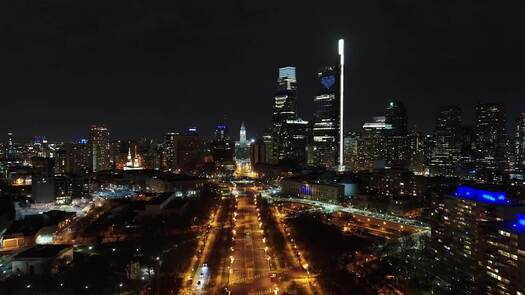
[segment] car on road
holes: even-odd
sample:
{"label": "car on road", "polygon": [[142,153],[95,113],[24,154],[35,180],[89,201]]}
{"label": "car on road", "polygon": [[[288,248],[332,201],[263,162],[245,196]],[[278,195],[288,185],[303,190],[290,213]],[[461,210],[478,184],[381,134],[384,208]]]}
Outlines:
{"label": "car on road", "polygon": [[204,263],[202,267],[205,268],[209,267],[207,265],[207,264],[208,263]]}

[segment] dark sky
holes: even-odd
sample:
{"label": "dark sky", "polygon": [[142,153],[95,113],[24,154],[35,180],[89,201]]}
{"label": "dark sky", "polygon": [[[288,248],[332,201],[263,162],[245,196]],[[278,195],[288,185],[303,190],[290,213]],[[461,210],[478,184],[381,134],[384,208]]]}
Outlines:
{"label": "dark sky", "polygon": [[279,1],[228,1],[48,0],[6,0],[0,2],[0,140],[9,129],[15,132],[20,141],[36,135],[46,135],[52,140],[72,140],[86,136],[88,127],[91,123],[106,123],[114,137],[122,138],[144,136],[160,137],[164,132],[194,125],[208,136],[216,122],[227,115],[236,134],[241,121],[245,120],[249,137],[262,132],[271,123],[271,108],[278,66],[294,65],[298,68],[299,110],[304,120],[312,117],[312,101],[316,91],[315,74],[320,65],[337,62],[337,39],[344,36],[347,46],[347,127],[356,128],[371,117],[382,113],[387,99],[393,97],[403,100],[407,106],[410,124],[426,130],[431,129],[438,105],[460,103],[464,110],[466,122],[472,122],[474,104],[479,101],[503,101],[508,108],[508,120],[514,120],[518,113],[525,110],[525,1],[499,1],[472,0],[452,1],[409,0]]}

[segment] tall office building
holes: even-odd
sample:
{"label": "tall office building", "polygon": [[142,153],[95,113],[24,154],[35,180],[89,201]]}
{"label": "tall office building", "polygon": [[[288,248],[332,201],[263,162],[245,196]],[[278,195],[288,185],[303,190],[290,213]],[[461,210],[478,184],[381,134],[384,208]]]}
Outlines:
{"label": "tall office building", "polygon": [[297,93],[297,84],[295,67],[285,67],[279,69],[279,73],[277,83],[277,89],[274,97],[273,114],[272,137],[273,145],[272,143],[273,160],[277,161],[285,159],[286,155],[282,147],[287,144],[285,142],[285,137],[288,132],[286,129],[286,120],[295,120],[297,117],[296,107]]}
{"label": "tall office building", "polygon": [[257,164],[262,164],[267,163],[266,156],[267,156],[266,149],[266,145],[263,139],[259,139],[250,145],[250,157],[251,165],[253,166]]}
{"label": "tall office building", "polygon": [[361,133],[358,139],[358,152],[357,161],[355,170],[372,170],[375,168],[384,168],[385,164],[385,156],[386,152],[385,147],[385,136],[386,130],[390,130],[391,126],[386,123],[386,118],[383,116],[373,117],[373,122],[366,122],[363,126]]}
{"label": "tall office building", "polygon": [[194,128],[190,128],[187,132],[170,132],[165,135],[164,147],[167,169],[167,170],[175,172],[185,172],[189,173],[200,167],[204,161],[204,141],[198,134]]}
{"label": "tall office building", "polygon": [[516,158],[517,166],[518,170],[522,173],[525,173],[525,113],[521,113],[517,121],[516,128]]}
{"label": "tall office building", "polygon": [[336,67],[327,66],[321,69],[318,75],[319,86],[320,86],[318,94],[314,99],[314,116],[312,133],[313,137],[313,143],[314,164],[316,165],[333,168],[338,164],[338,159],[340,128],[339,124],[340,112],[340,102],[338,94],[339,89],[338,72]]}
{"label": "tall office building", "polygon": [[461,151],[461,146],[462,142],[461,137],[461,109],[457,106],[446,106],[440,108],[439,112],[436,119],[436,124],[433,135],[433,146],[430,167],[430,174],[433,176],[448,176],[452,177],[458,175],[459,163]]}
{"label": "tall office building", "polygon": [[358,151],[360,135],[358,132],[349,131],[345,133],[344,142],[344,165],[350,170],[354,171],[358,170],[358,155],[359,155]]}
{"label": "tall office building", "polygon": [[476,175],[479,180],[490,183],[500,183],[502,180],[503,173],[507,166],[505,157],[506,151],[506,144],[507,138],[505,130],[505,116],[504,105],[497,103],[488,103],[484,104],[480,104],[476,106],[476,140],[477,166]]}
{"label": "tall office building", "polygon": [[211,154],[216,162],[223,164],[232,164],[234,159],[235,144],[230,138],[228,126],[224,123],[221,123],[216,126],[215,133],[215,137],[211,143],[210,148]]}
{"label": "tall office building", "polygon": [[283,137],[280,154],[283,155],[282,159],[292,160],[299,164],[306,164],[306,160],[307,132],[308,121],[298,118],[294,120],[286,120],[282,136]]}
{"label": "tall office building", "polygon": [[88,146],[89,144],[89,170],[92,172],[97,172],[107,170],[111,168],[110,158],[111,158],[110,152],[109,133],[108,129],[102,125],[91,125],[89,132]]}
{"label": "tall office building", "polygon": [[83,174],[89,172],[90,166],[89,164],[90,160],[89,145],[85,139],[75,143],[64,143],[63,149],[65,152],[65,172],[73,174]]}
{"label": "tall office building", "polygon": [[272,134],[271,130],[269,130],[264,133],[262,137],[262,141],[264,142],[265,148],[265,155],[264,160],[265,158],[265,163],[275,163],[274,155],[273,150],[274,140],[273,142]]}
{"label": "tall office building", "polygon": [[407,129],[408,121],[405,106],[400,100],[389,100],[385,113],[385,124],[390,127],[384,130],[385,142],[385,163],[387,167],[406,169],[409,167],[410,155],[409,145],[407,135]]}
{"label": "tall office building", "polygon": [[406,110],[404,105],[402,101],[396,100],[390,100],[387,106],[385,116],[385,123],[390,125],[392,127],[387,131],[388,135],[405,135],[407,131],[408,120]]}

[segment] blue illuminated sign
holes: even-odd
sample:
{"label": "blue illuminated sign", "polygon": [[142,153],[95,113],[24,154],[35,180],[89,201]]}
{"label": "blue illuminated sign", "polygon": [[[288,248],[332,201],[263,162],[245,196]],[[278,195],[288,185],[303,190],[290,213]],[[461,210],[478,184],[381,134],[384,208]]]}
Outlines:
{"label": "blue illuminated sign", "polygon": [[86,139],[80,139],[79,142],[81,144],[87,144],[88,142],[88,140]]}
{"label": "blue illuminated sign", "polygon": [[321,83],[326,89],[330,89],[335,83],[335,77],[332,75],[328,76],[323,76],[321,79]]}
{"label": "blue illuminated sign", "polygon": [[455,196],[462,198],[474,200],[480,202],[496,204],[507,204],[511,202],[507,199],[506,192],[496,192],[484,190],[466,186],[458,186],[456,191]]}

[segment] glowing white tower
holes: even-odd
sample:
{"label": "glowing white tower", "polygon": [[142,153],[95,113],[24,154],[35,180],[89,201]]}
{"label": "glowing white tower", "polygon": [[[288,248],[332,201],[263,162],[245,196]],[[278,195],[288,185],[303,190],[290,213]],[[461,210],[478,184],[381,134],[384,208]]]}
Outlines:
{"label": "glowing white tower", "polygon": [[239,144],[242,146],[246,146],[247,144],[246,132],[246,128],[244,124],[244,122],[242,122],[240,129],[240,137]]}
{"label": "glowing white tower", "polygon": [[343,142],[344,138],[344,39],[339,39],[338,44],[338,51],[340,58],[340,106],[339,139],[339,169],[344,170],[343,162],[344,148]]}

